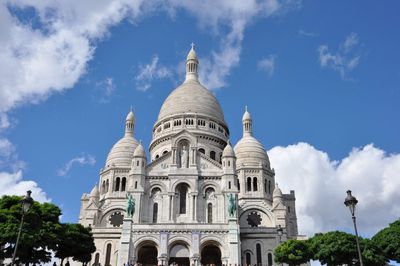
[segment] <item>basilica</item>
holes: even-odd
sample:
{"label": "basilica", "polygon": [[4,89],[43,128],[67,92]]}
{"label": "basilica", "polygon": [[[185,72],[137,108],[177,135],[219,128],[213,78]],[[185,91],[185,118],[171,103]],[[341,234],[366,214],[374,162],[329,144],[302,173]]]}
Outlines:
{"label": "basilica", "polygon": [[243,137],[233,146],[229,140],[230,132],[220,105],[216,97],[198,81],[199,61],[193,46],[186,59],[186,76],[184,82],[170,93],[162,105],[152,131],[152,138],[147,156],[144,146],[134,138],[135,116],[131,110],[126,117],[123,137],[114,144],[109,153],[104,166],[100,171],[98,183],[89,194],[82,195],[79,221],[82,225],[91,227],[95,241],[96,250],[89,265],[120,266],[125,264],[148,265],[185,265],[189,266],[212,265],[220,266],[259,265],[274,266],[273,250],[281,241],[298,238],[298,234],[294,191],[284,195],[275,182],[275,172],[271,165],[264,146],[256,139],[252,128],[253,122],[250,112],[246,108],[242,117]]}

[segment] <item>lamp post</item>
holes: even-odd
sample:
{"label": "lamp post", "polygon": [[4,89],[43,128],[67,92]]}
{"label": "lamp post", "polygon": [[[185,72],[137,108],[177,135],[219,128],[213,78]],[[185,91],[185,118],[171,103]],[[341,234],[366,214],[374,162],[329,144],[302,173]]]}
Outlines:
{"label": "lamp post", "polygon": [[351,194],[351,190],[348,190],[347,192],[347,196],[345,199],[344,203],[349,209],[351,213],[355,231],[357,248],[358,252],[359,259],[360,263],[360,266],[363,266],[362,256],[360,247],[359,242],[357,228],[356,224],[355,209],[356,205],[358,202],[358,200]]}
{"label": "lamp post", "polygon": [[[279,237],[279,243],[280,245],[282,241],[283,229],[280,224],[279,226],[278,224],[277,233]],[[282,263],[281,265],[283,265]]]}
{"label": "lamp post", "polygon": [[31,196],[32,191],[28,190],[27,193],[27,195],[23,198],[21,202],[22,208],[22,213],[21,220],[19,228],[19,230],[12,258],[12,262],[11,265],[14,265],[15,263],[16,254],[20,238],[23,224],[25,214],[27,213],[29,209],[32,205],[33,204],[33,200]]}

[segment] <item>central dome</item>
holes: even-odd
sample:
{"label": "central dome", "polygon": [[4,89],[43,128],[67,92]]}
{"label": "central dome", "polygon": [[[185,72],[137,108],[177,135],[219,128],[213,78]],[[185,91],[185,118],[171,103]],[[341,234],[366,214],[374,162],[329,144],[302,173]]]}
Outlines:
{"label": "central dome", "polygon": [[158,121],[162,120],[170,116],[186,113],[196,113],[200,115],[204,115],[211,118],[221,122],[225,123],[224,116],[221,108],[217,100],[213,94],[196,80],[187,80],[172,92],[167,98],[164,102],[159,112]]}

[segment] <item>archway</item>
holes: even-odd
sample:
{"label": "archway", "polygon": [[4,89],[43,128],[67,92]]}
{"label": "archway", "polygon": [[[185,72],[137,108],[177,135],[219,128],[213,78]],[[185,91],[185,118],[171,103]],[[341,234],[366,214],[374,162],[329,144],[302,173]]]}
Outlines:
{"label": "archway", "polygon": [[185,266],[189,266],[190,264],[189,255],[190,257],[189,250],[186,245],[182,243],[177,243],[179,244],[175,244],[170,250],[169,255],[169,261],[168,265],[174,265]]}
{"label": "archway", "polygon": [[204,246],[201,251],[201,264],[203,265],[207,265],[222,266],[221,255],[221,253],[220,248],[213,244],[209,244],[209,245]]}
{"label": "archway", "polygon": [[156,247],[154,244],[150,243],[146,243],[139,248],[138,252],[138,256],[137,263],[144,266],[157,266],[157,256],[158,252]]}

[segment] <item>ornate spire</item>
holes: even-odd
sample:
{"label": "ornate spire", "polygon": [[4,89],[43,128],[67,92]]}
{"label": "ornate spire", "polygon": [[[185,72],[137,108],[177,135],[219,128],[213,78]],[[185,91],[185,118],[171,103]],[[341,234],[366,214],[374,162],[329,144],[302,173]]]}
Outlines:
{"label": "ornate spire", "polygon": [[245,111],[242,118],[243,128],[243,137],[247,136],[251,136],[252,134],[252,121],[250,113],[249,114],[248,109],[246,105],[245,107]]}
{"label": "ornate spire", "polygon": [[188,54],[186,61],[186,77],[185,81],[192,80],[198,80],[198,66],[199,62],[195,51],[194,49],[195,45],[192,41],[191,46],[191,48]]}
{"label": "ornate spire", "polygon": [[125,127],[125,136],[133,136],[134,126],[135,118],[131,107],[130,111],[127,116],[126,118]]}

